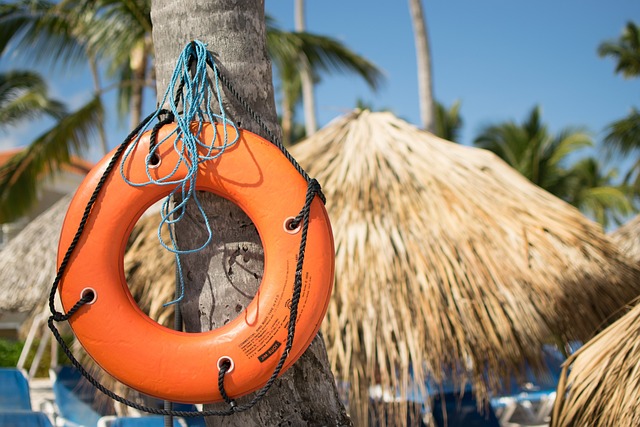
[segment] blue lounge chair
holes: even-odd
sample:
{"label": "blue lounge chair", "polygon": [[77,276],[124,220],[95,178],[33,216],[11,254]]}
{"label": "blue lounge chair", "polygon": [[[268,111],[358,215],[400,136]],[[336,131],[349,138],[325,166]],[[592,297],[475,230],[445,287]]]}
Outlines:
{"label": "blue lounge chair", "polygon": [[51,421],[49,419],[43,412],[34,412],[24,410],[26,411],[0,411],[0,426],[23,427],[52,427]]}
{"label": "blue lounge chair", "polygon": [[[529,366],[525,366],[524,381],[520,382],[513,377],[508,388],[493,398],[491,402],[499,416],[501,424],[506,425],[539,426],[548,426],[556,395],[556,389],[561,370],[561,366],[565,359],[563,355],[556,347],[546,344],[543,348],[544,356],[544,361],[548,370],[547,375],[536,375]],[[575,347],[579,345],[574,343]]]}
{"label": "blue lounge chair", "polygon": [[63,366],[50,370],[56,405],[58,409],[60,423],[67,427],[95,427],[103,416],[111,414],[97,412],[94,406],[96,393],[94,388],[83,378],[79,371],[70,366]]}
{"label": "blue lounge chair", "polygon": [[438,427],[500,427],[500,424],[491,406],[487,405],[484,411],[478,411],[477,402],[472,393],[466,391],[462,397],[457,393],[453,393],[449,392],[442,395],[435,395],[432,405],[432,412],[435,423]]}
{"label": "blue lounge chair", "polygon": [[31,411],[32,407],[31,404],[28,381],[23,371],[16,368],[0,368],[0,411]]}
{"label": "blue lounge chair", "polygon": [[[133,417],[119,417],[115,418],[109,424],[108,422],[109,427],[165,427],[164,416],[153,416]],[[184,427],[177,419],[173,419],[173,427]]]}

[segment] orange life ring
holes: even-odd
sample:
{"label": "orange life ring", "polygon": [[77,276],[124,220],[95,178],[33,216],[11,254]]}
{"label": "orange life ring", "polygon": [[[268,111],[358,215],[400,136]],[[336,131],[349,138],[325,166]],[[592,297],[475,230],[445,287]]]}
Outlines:
{"label": "orange life ring", "polygon": [[[289,315],[288,300],[292,295],[300,235],[286,231],[283,225],[287,218],[296,216],[305,202],[307,183],[276,147],[266,140],[247,131],[240,131],[239,140],[218,158],[201,164],[197,181],[198,189],[212,192],[230,200],[243,209],[255,224],[263,244],[265,261],[263,278],[257,296],[240,315],[223,327],[205,333],[183,333],[161,326],[144,314],[131,296],[124,276],[123,257],[128,238],[136,222],[146,209],[171,191],[167,186],[134,187],[127,184],[119,173],[110,173],[91,212],[83,234],[70,259],[59,287],[63,308],[67,311],[77,302],[86,288],[94,289],[96,298],[72,316],[68,322],[83,347],[102,368],[124,384],[151,396],[176,402],[195,403],[222,401],[217,385],[219,358],[229,357],[235,367],[225,375],[225,390],[229,396],[241,396],[261,388],[270,377],[285,347]],[[283,368],[282,373],[301,356],[317,333],[327,308],[334,279],[334,251],[331,227],[323,203],[316,196],[311,205],[302,287],[293,346]],[[72,200],[62,228],[58,257],[59,266],[76,232],[85,207],[113,154],[104,159],[89,173]],[[149,132],[146,132],[124,165],[128,179],[136,182],[148,181],[143,163],[149,152]],[[162,176],[175,167],[178,158],[170,142],[158,148],[161,164],[150,172]],[[214,130],[208,123],[203,129],[202,140],[211,141]],[[158,137],[162,140],[176,125],[166,125],[160,131]],[[184,176],[187,168],[181,167],[174,176],[177,180]],[[217,125],[219,136],[223,125]]]}

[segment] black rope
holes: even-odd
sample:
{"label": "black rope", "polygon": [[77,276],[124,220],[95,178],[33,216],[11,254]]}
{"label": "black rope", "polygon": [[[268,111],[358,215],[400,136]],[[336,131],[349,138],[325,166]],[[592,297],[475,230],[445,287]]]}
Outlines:
{"label": "black rope", "polygon": [[[55,309],[55,294],[63,277],[72,254],[78,243],[95,202],[107,179],[129,143],[154,117],[165,113],[166,117],[153,127],[150,137],[150,152],[157,141],[157,134],[164,125],[174,121],[173,113],[162,109],[158,114],[154,113],[145,118],[125,139],[117,149],[102,175],[87,204],[75,235],[64,256],[53,283],[49,298],[49,306],[52,314],[47,322],[56,340],[76,369],[97,389],[112,399],[135,409],[158,415],[182,417],[227,416],[250,409],[262,399],[277,379],[288,357],[293,345],[303,280],[302,276],[311,206],[316,195],[325,202],[319,183],[305,172],[257,114],[230,84],[227,78],[218,72],[218,77],[225,85],[252,118],[259,124],[274,143],[308,183],[304,206],[291,223],[292,228],[297,228],[302,222],[301,239],[298,254],[287,334],[287,341],[283,352],[272,374],[263,387],[255,393],[254,397],[247,403],[240,405],[227,394],[224,385],[224,378],[231,366],[228,360],[219,365],[218,388],[223,399],[230,407],[225,410],[211,410],[199,412],[162,409],[145,406],[129,400],[104,387],[89,373],[75,357],[57,329],[54,322],[66,321],[84,305],[90,302],[95,296],[89,293],[83,296],[66,314],[59,312]],[[184,85],[182,83],[176,96],[177,100]]]}

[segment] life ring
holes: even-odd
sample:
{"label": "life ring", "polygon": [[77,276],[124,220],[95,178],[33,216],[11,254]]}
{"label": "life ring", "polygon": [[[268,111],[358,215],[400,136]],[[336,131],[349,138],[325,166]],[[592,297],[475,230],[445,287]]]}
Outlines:
{"label": "life ring", "polygon": [[[140,310],[129,291],[124,274],[123,257],[128,238],[136,222],[148,207],[168,194],[171,189],[164,186],[133,187],[127,184],[119,173],[110,173],[93,207],[84,231],[70,259],[59,287],[63,307],[67,312],[88,289],[94,291],[95,299],[81,308],[69,320],[70,326],[87,353],[108,373],[131,388],[158,398],[182,403],[210,403],[222,400],[217,384],[220,358],[230,358],[234,366],[225,376],[225,390],[230,397],[241,396],[261,388],[272,374],[285,347],[290,310],[288,301],[292,295],[300,235],[282,226],[288,218],[296,216],[305,202],[307,183],[274,145],[253,133],[241,130],[239,140],[221,156],[200,165],[196,187],[229,199],[246,212],[257,228],[264,250],[264,275],[257,295],[242,313],[223,327],[205,333],[188,333],[175,331],[157,324]],[[332,233],[327,213],[321,200],[316,196],[311,205],[307,244],[303,272],[303,283],[293,344],[282,373],[301,356],[317,333],[327,308],[334,279],[334,250]],[[59,266],[76,232],[86,205],[112,157],[113,151],[89,173],[72,200],[63,224],[58,254]],[[146,132],[124,165],[129,179],[135,182],[148,181],[144,165],[149,152],[149,132]],[[178,158],[170,142],[159,147],[160,164],[150,172],[161,177],[176,166]],[[201,140],[211,140],[214,130],[213,125],[205,124]],[[176,125],[165,125],[157,136],[164,139]],[[183,178],[187,168],[180,167],[174,178]],[[218,125],[218,135],[222,134],[222,125]]]}

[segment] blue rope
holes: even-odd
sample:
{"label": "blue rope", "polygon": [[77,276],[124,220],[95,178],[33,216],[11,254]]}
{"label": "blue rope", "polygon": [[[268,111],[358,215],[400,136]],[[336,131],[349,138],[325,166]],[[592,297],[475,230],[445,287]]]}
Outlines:
{"label": "blue rope", "polygon": [[[140,142],[142,135],[149,128],[146,124],[125,151],[120,167],[121,176],[130,186],[141,187],[151,185],[174,186],[163,202],[161,210],[161,221],[158,227],[158,238],[162,246],[175,255],[180,289],[179,297],[163,306],[179,303],[184,297],[184,283],[180,255],[195,253],[202,250],[211,242],[213,234],[208,218],[198,198],[196,190],[199,165],[222,155],[226,149],[234,145],[240,136],[237,126],[227,118],[222,102],[222,93],[220,88],[217,67],[212,55],[206,48],[206,44],[199,41],[193,41],[185,46],[177,61],[172,77],[158,109],[149,122],[158,118],[167,102],[176,122],[176,128],[153,146],[145,160],[145,170],[149,181],[141,182],[133,182],[127,178],[124,170],[125,164]],[[191,249],[179,249],[171,225],[178,223],[185,217],[187,202],[194,201],[204,221],[208,235],[206,241],[199,246]],[[178,155],[178,160],[170,172],[156,178],[152,177],[150,169],[160,147],[168,144],[173,138],[173,149]],[[210,142],[201,141],[203,122],[218,122],[223,124],[222,144],[215,146],[215,142],[219,137],[216,126]],[[184,178],[178,179],[174,176],[183,165],[188,171]],[[169,232],[170,244],[166,243],[162,237],[162,229],[165,225]],[[213,96],[217,101],[220,114],[214,113],[211,104]],[[213,83],[207,77],[207,62],[213,69]],[[180,201],[172,209],[170,205],[172,197],[180,195]],[[236,135],[231,139],[226,125],[230,125]],[[198,124],[194,133],[189,127],[194,121]],[[190,68],[192,64],[196,66],[193,72]],[[182,113],[178,108],[181,103]]]}

